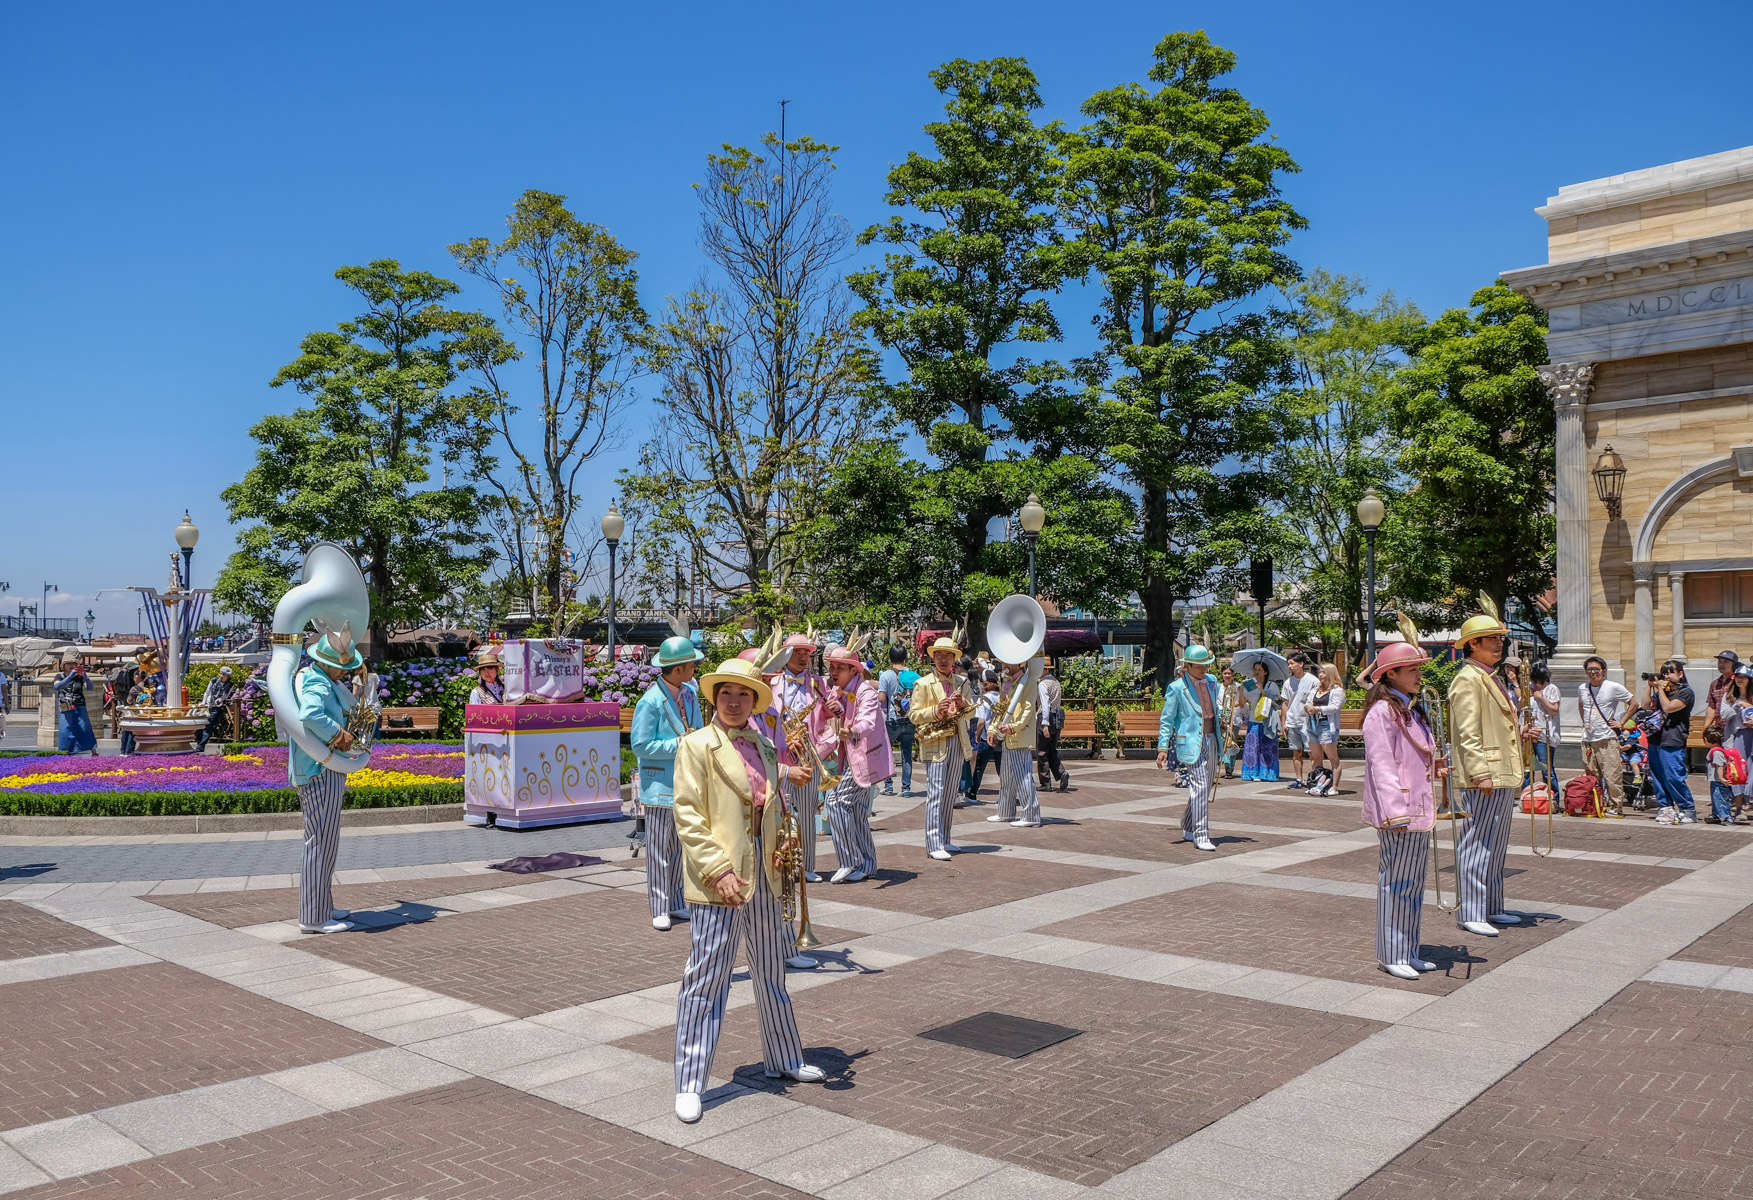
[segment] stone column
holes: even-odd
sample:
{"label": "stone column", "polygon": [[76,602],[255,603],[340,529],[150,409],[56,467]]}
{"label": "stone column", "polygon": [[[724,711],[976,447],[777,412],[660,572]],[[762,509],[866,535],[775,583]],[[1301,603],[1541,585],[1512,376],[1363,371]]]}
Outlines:
{"label": "stone column", "polygon": [[1566,734],[1580,737],[1580,714],[1576,713],[1575,685],[1584,680],[1583,660],[1596,652],[1592,640],[1592,580],[1589,527],[1591,489],[1583,415],[1595,365],[1590,362],[1551,363],[1538,369],[1555,409],[1556,538],[1557,647],[1550,663],[1553,680],[1561,687],[1561,722]]}
{"label": "stone column", "polygon": [[[1655,668],[1653,622],[1653,569],[1646,564],[1634,564],[1635,670],[1639,679],[1645,673],[1653,673]],[[1632,680],[1627,679],[1627,687],[1631,686]]]}
{"label": "stone column", "polygon": [[1683,663],[1686,661],[1684,633],[1684,601],[1683,582],[1685,573],[1681,571],[1670,571],[1669,575],[1672,629],[1672,652],[1671,657]]}

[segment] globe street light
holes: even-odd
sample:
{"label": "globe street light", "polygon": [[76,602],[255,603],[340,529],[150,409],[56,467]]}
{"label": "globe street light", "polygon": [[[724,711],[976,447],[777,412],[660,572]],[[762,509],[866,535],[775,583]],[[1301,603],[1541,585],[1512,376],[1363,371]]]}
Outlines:
{"label": "globe street light", "polygon": [[1385,507],[1374,488],[1370,486],[1356,507],[1357,517],[1366,534],[1368,572],[1367,595],[1367,661],[1374,663],[1376,655],[1376,614],[1374,548],[1376,534],[1385,514]]}
{"label": "globe street light", "polygon": [[193,585],[190,565],[193,551],[197,543],[199,532],[191,518],[187,508],[181,522],[174,532],[175,539],[180,548],[183,559],[183,585],[186,590]]}
{"label": "globe street light", "polygon": [[1022,539],[1027,549],[1028,557],[1029,594],[1033,597],[1037,591],[1035,560],[1035,547],[1038,536],[1044,526],[1046,511],[1032,491],[1020,512],[1020,522],[1022,529]]}
{"label": "globe street light", "polygon": [[608,655],[611,669],[615,660],[616,574],[616,555],[618,543],[624,531],[625,523],[612,500],[609,510],[602,518],[600,527],[609,549],[608,631],[607,638]]}

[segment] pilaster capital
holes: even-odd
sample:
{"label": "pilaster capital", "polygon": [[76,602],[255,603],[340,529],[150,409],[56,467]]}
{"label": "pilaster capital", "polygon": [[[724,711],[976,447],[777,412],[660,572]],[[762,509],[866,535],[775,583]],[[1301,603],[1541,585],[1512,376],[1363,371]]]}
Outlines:
{"label": "pilaster capital", "polygon": [[1632,566],[1634,581],[1637,585],[1650,586],[1654,581],[1655,572],[1652,564],[1646,563],[1634,563]]}
{"label": "pilaster capital", "polygon": [[1668,575],[1670,586],[1681,586],[1685,577],[1686,572],[1683,570],[1669,570]]}
{"label": "pilaster capital", "polygon": [[1544,385],[1557,412],[1579,411],[1584,407],[1592,383],[1595,364],[1591,362],[1548,363],[1537,368],[1539,377]]}

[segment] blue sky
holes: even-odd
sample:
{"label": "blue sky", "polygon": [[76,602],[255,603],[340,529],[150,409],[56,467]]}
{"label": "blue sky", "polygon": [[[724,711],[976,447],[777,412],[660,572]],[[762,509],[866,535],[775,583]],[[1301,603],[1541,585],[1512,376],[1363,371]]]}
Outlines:
{"label": "blue sky", "polygon": [[[248,426],[298,399],[266,385],[305,334],[353,315],[334,268],[381,257],[455,276],[443,246],[474,234],[497,235],[514,199],[528,187],[556,191],[639,253],[647,307],[687,287],[700,271],[693,195],[704,155],[725,142],[753,143],[790,99],[790,130],[840,145],[837,205],[856,228],[882,217],[883,176],[939,111],[925,72],[950,57],[1026,56],[1041,78],[1049,116],[1072,120],[1091,91],[1144,77],[1151,47],[1167,31],[1201,28],[1241,57],[1231,81],[1264,110],[1303,171],[1286,190],[1311,225],[1290,247],[1302,264],[1362,275],[1435,313],[1508,268],[1544,261],[1543,226],[1531,211],[1560,185],[1753,143],[1748,93],[1719,47],[1745,47],[1753,22],[1747,4],[1378,5],[1109,3],[590,6],[578,4],[54,5],[38,2],[0,11],[1,217],[10,237],[0,264],[0,424],[9,518],[0,529],[0,613],[58,583],[48,615],[82,616],[98,588],[163,583],[172,530],[186,505],[202,529],[196,582],[207,585],[232,545],[218,493],[253,461]],[[99,632],[135,626],[133,602],[113,597],[98,605]],[[591,504],[607,505],[616,461],[591,486]],[[626,430],[629,454],[650,421],[640,407]]]}

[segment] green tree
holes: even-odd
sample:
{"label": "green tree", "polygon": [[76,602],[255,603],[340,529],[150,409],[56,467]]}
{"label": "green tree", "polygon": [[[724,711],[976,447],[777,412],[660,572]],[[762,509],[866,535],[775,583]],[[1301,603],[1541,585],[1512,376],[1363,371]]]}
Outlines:
{"label": "green tree", "polygon": [[[496,556],[481,525],[493,501],[468,476],[463,464],[482,462],[492,436],[491,409],[477,394],[455,387],[463,367],[462,347],[491,328],[485,317],[444,307],[458,285],[426,272],[404,272],[395,260],[339,269],[335,276],[365,302],[365,312],[331,332],[313,332],[302,340],[299,357],[276,374],[270,386],[294,386],[312,406],[265,418],[250,429],[258,444],[255,464],[242,480],[223,491],[231,522],[249,521],[215,587],[215,602],[231,611],[269,620],[275,602],[290,585],[305,547],[326,539],[348,550],[363,566],[370,591],[374,647],[382,648],[384,632],[393,625],[422,622],[441,597],[476,581]],[[433,487],[433,459],[458,466],[443,486]]]}
{"label": "green tree", "polygon": [[[487,283],[499,297],[507,338],[484,329],[462,348],[482,382],[474,395],[488,405],[509,461],[503,473],[483,458],[480,469],[502,498],[502,536],[519,591],[548,630],[561,630],[577,579],[588,574],[595,537],[577,527],[579,476],[620,431],[618,416],[630,397],[630,383],[642,373],[647,320],[639,301],[635,256],[601,226],[579,220],[564,204],[566,197],[530,189],[518,199],[500,242],[479,236],[448,247],[461,269]],[[519,405],[505,368],[528,353],[537,366],[533,401]],[[535,414],[533,429],[515,417],[525,407]]]}
{"label": "green tree", "polygon": [[1532,616],[1540,611],[1538,599],[1552,584],[1555,566],[1555,412],[1536,369],[1547,360],[1545,312],[1499,282],[1473,293],[1469,309],[1447,309],[1412,342],[1413,359],[1399,372],[1393,394],[1395,433],[1406,442],[1398,463],[1411,485],[1407,493],[1389,504],[1385,528],[1389,586],[1396,596],[1423,609],[1427,619],[1453,622],[1476,610],[1476,596],[1483,591],[1503,610],[1512,597]]}
{"label": "green tree", "polygon": [[1318,270],[1288,290],[1292,304],[1288,319],[1291,383],[1276,396],[1289,434],[1274,457],[1274,474],[1284,494],[1284,514],[1292,532],[1280,568],[1300,582],[1298,605],[1313,623],[1311,630],[1325,642],[1324,617],[1339,614],[1338,641],[1349,650],[1352,662],[1361,662],[1366,564],[1363,532],[1356,519],[1356,504],[1370,486],[1389,495],[1400,481],[1398,458],[1403,444],[1394,432],[1392,390],[1395,374],[1424,323],[1417,309],[1384,292],[1365,308],[1357,303],[1367,290],[1362,280]]}
{"label": "green tree", "polygon": [[1285,364],[1278,317],[1255,299],[1266,288],[1287,286],[1299,273],[1281,247],[1305,222],[1279,194],[1279,176],[1299,170],[1287,152],[1270,140],[1268,117],[1234,89],[1217,84],[1235,65],[1235,54],[1211,44],[1203,33],[1174,33],[1157,44],[1149,77],[1160,89],[1128,84],[1095,94],[1081,107],[1089,122],[1060,141],[1066,162],[1061,207],[1080,262],[1099,280],[1101,349],[1088,368],[1091,385],[1078,410],[1052,422],[1069,447],[1083,446],[1115,465],[1138,493],[1143,525],[1130,541],[1147,625],[1145,663],[1165,685],[1173,669],[1172,616],[1175,604],[1210,591],[1235,571],[1240,559],[1277,537],[1263,504],[1274,486],[1260,464],[1281,433],[1269,392]]}

